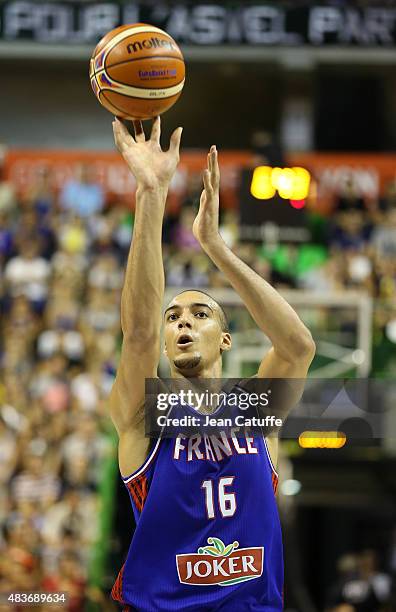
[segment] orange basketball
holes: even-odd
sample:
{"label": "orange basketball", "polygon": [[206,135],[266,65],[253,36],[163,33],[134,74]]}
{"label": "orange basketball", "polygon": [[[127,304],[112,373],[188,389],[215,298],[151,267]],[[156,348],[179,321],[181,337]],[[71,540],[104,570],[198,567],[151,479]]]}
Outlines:
{"label": "orange basketball", "polygon": [[89,74],[92,88],[100,103],[113,115],[128,119],[149,119],[165,112],[177,101],[183,88],[185,79],[185,66],[183,56],[176,42],[163,30],[147,24],[138,23],[118,27],[105,35],[95,48],[90,61]]}

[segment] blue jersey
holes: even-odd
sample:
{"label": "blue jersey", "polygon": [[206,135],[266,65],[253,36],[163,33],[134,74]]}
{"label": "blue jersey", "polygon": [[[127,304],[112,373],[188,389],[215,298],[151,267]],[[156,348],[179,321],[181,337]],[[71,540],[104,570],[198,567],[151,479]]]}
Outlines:
{"label": "blue jersey", "polygon": [[[173,438],[158,439],[141,468],[123,480],[128,490],[136,521],[136,528],[127,557],[112,590],[112,597],[124,605],[124,609],[139,612],[161,612],[181,610],[185,612],[277,612],[283,610],[283,558],[281,529],[275,497],[278,477],[270,458],[265,438],[234,428],[212,434],[178,435]],[[189,406],[183,407],[184,415],[187,410],[196,416],[197,412]],[[215,412],[218,419],[221,415],[221,407]]]}

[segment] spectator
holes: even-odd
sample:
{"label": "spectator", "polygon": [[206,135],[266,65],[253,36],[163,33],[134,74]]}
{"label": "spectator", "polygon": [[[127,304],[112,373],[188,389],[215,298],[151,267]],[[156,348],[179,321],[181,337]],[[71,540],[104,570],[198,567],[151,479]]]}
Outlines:
{"label": "spectator", "polygon": [[209,263],[206,257],[198,253],[190,256],[189,253],[177,255],[175,255],[170,265],[168,261],[169,269],[167,277],[167,282],[169,286],[187,287],[191,286],[196,287],[207,287],[209,283],[209,276],[208,274],[210,267]]}
{"label": "spectator", "polygon": [[117,290],[121,291],[123,280],[123,274],[121,270],[116,256],[110,252],[107,252],[100,256],[95,258],[93,265],[90,270],[88,276],[88,285],[91,287],[102,290]]}
{"label": "spectator", "polygon": [[190,207],[181,210],[178,224],[173,229],[173,241],[178,250],[184,249],[190,251],[200,251],[200,247],[193,234],[192,227],[196,214],[196,212]]}
{"label": "spectator", "polygon": [[67,532],[72,538],[79,543],[81,554],[85,548],[85,557],[87,557],[89,546],[91,546],[97,535],[98,525],[98,511],[95,497],[92,495],[83,494],[77,489],[71,488],[66,490],[62,499],[48,508],[43,518],[41,534],[46,545],[59,549],[62,541],[63,534]]}
{"label": "spectator", "polygon": [[95,411],[98,405],[99,397],[98,381],[96,381],[92,374],[81,369],[79,373],[71,380],[71,392],[73,397],[78,402],[78,406],[82,409],[90,412]]}
{"label": "spectator", "polygon": [[339,213],[336,218],[336,222],[330,235],[329,244],[332,249],[345,251],[352,250],[359,251],[365,248],[368,242],[370,234],[370,228],[366,223],[364,214],[360,210],[352,209],[351,211]]}
{"label": "spectator", "polygon": [[13,482],[12,487],[13,496],[16,501],[32,501],[38,504],[39,507],[45,508],[55,501],[59,495],[60,491],[60,484],[59,480],[54,474],[47,470],[43,456],[31,454],[24,458],[24,468],[19,475],[17,475]]}
{"label": "spectator", "polygon": [[355,556],[351,555],[341,558],[338,565],[340,576],[339,580],[332,589],[328,601],[329,607],[333,606],[348,605],[353,606],[356,612],[381,612],[381,607],[389,601],[391,594],[391,578],[386,574],[379,572],[377,568],[377,556],[374,550],[367,550]]}
{"label": "spectator", "polygon": [[76,170],[75,179],[66,182],[60,194],[59,200],[62,209],[75,214],[80,217],[86,218],[98,213],[103,209],[104,203],[104,196],[103,191],[99,184],[94,181],[91,169],[85,164],[80,164]]}
{"label": "spectator", "polygon": [[396,179],[391,179],[385,187],[385,191],[384,196],[380,198],[380,207],[382,211],[388,211],[396,207]]}
{"label": "spectator", "polygon": [[61,609],[67,612],[80,612],[83,608],[86,586],[86,575],[80,559],[76,553],[69,552],[61,555],[58,565],[57,571],[52,574],[45,575],[42,582],[42,587],[44,591],[67,593],[67,603],[63,604]]}
{"label": "spectator", "polygon": [[374,230],[371,237],[371,243],[374,251],[374,255],[377,260],[379,260],[383,258],[395,261],[396,257],[396,206],[388,210],[384,215],[384,220],[383,224],[377,226]]}
{"label": "spectator", "polygon": [[7,493],[7,485],[16,467],[18,459],[18,447],[15,432],[8,428],[1,415],[0,416],[0,525],[4,523],[10,511],[10,505]]}
{"label": "spectator", "polygon": [[41,326],[41,320],[39,314],[35,312],[33,307],[25,295],[21,295],[14,298],[9,304],[9,308],[4,320],[4,325],[3,330],[5,335],[12,334],[14,338],[18,337],[24,338],[27,343],[32,343],[36,338]]}
{"label": "spectator", "polygon": [[89,239],[86,227],[79,216],[72,216],[58,231],[60,246],[69,253],[77,255],[84,255],[87,251],[89,243]]}
{"label": "spectator", "polygon": [[52,172],[48,167],[41,167],[39,170],[34,182],[28,191],[28,199],[41,220],[48,219],[55,208],[56,202],[56,191],[54,186]]}
{"label": "spectator", "polygon": [[340,191],[337,200],[336,198],[335,209],[336,212],[346,212],[357,211],[361,212],[365,210],[365,203],[363,199],[358,190],[356,183],[351,176],[345,183],[343,187]]}
{"label": "spectator", "polygon": [[7,262],[11,255],[13,250],[14,243],[13,238],[13,234],[10,228],[10,219],[8,213],[0,209],[0,266]]}
{"label": "spectator", "polygon": [[19,222],[15,232],[15,241],[18,252],[25,242],[35,239],[38,244],[39,254],[46,259],[50,259],[56,250],[57,246],[57,237],[52,226],[51,218],[49,215],[45,216],[40,216],[36,209],[29,203],[27,208],[21,210]]}
{"label": "spectator", "polygon": [[5,268],[5,277],[10,296],[15,297],[19,295],[25,295],[30,302],[41,312],[45,304],[48,292],[48,286],[51,269],[51,264],[39,255],[39,244],[36,237],[32,236],[25,243],[21,245],[20,254],[15,256],[10,259]]}
{"label": "spectator", "polygon": [[81,321],[86,337],[92,335],[88,332],[108,331],[117,334],[119,326],[119,317],[118,296],[110,292],[105,292],[96,288],[91,288],[88,295],[88,302],[81,316]]}
{"label": "spectator", "polygon": [[15,435],[6,425],[2,417],[0,415],[0,483],[3,487],[8,482],[16,466],[18,456],[17,451],[18,449]]}
{"label": "spectator", "polygon": [[71,330],[61,325],[67,325],[67,323],[60,323],[57,329],[52,329],[43,331],[38,338],[37,346],[37,350],[39,357],[46,358],[54,355],[60,352],[64,354],[69,360],[80,361],[84,354],[84,341],[82,335],[76,330]]}
{"label": "spectator", "polygon": [[99,469],[102,461],[109,451],[109,447],[107,439],[100,431],[95,417],[87,413],[83,413],[75,416],[75,422],[74,431],[66,437],[62,444],[61,451],[66,470],[70,464],[75,462],[79,458],[86,460],[90,471],[90,478],[92,482],[98,482],[100,474]]}

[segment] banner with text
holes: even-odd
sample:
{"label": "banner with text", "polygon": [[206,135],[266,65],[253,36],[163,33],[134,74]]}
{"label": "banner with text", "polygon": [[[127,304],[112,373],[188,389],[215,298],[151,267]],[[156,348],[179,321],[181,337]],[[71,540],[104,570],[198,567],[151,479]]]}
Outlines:
{"label": "banner with text", "polygon": [[181,44],[200,46],[215,45],[252,45],[267,46],[332,45],[374,47],[394,46],[396,41],[396,9],[389,6],[373,6],[359,7],[319,3],[315,6],[311,3],[295,6],[291,3],[281,2],[264,4],[241,2],[225,6],[221,3],[162,2],[158,3],[132,2],[46,2],[27,0],[15,0],[2,3],[0,7],[0,38],[5,41],[28,40],[42,43],[65,44],[94,44],[106,33],[119,25],[140,22],[153,24],[165,30]]}
{"label": "banner with text", "polygon": [[[305,167],[311,174],[311,190],[306,207],[325,213],[331,210],[336,196],[340,194],[346,186],[352,184],[357,195],[362,197],[369,205],[380,197],[389,183],[396,180],[396,154],[366,154],[301,153],[287,156],[286,160],[289,166]],[[134,180],[125,163],[117,152],[104,152],[10,149],[5,158],[5,173],[7,178],[13,182],[21,195],[26,194],[44,169],[48,169],[54,189],[60,189],[65,181],[73,177],[77,165],[84,162],[91,166],[95,177],[108,194],[110,201],[128,204],[132,203],[135,186]],[[220,151],[221,185],[221,196],[222,206],[226,208],[237,208],[243,169],[253,168],[251,153],[244,151]],[[169,206],[177,209],[186,195],[192,180],[197,184],[206,162],[206,151],[184,151],[181,157],[181,162],[171,185],[169,200]],[[266,207],[266,200],[257,200],[257,205]],[[291,206],[286,199],[279,206]]]}

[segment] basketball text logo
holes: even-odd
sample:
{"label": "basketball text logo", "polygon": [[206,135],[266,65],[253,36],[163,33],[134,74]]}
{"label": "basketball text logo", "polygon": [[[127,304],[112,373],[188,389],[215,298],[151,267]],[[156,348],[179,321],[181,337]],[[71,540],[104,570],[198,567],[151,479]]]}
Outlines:
{"label": "basketball text logo", "polygon": [[127,50],[129,54],[137,52],[146,49],[165,47],[169,48],[170,51],[178,48],[172,41],[152,37],[152,38],[139,41],[127,45]]}
{"label": "basketball text logo", "polygon": [[258,578],[262,575],[264,551],[262,547],[257,547],[238,549],[240,543],[236,541],[226,547],[220,538],[211,537],[207,539],[209,546],[200,547],[196,553],[186,554],[180,554],[176,556],[176,562],[179,580],[183,584],[204,586],[211,585],[227,586],[253,579]]}

